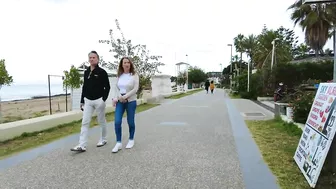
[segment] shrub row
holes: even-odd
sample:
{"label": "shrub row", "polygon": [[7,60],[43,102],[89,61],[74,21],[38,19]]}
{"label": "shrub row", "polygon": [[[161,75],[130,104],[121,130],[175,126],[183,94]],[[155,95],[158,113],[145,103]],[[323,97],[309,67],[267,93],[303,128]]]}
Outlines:
{"label": "shrub row", "polygon": [[260,70],[250,76],[250,83],[249,92],[247,92],[247,72],[245,71],[239,76],[235,78],[235,83],[234,90],[243,98],[252,99],[256,100],[258,96],[267,96],[271,97],[274,95],[274,91],[278,84],[278,83],[283,82],[289,92],[295,91],[295,94],[287,94],[287,102],[289,102],[293,108],[293,121],[301,123],[305,123],[315,96],[315,92],[308,92],[297,88],[302,84],[310,80],[310,85],[321,82],[326,82],[332,79],[333,75],[333,61],[329,61],[325,62],[319,62],[313,63],[305,62],[294,64],[279,64],[271,71],[268,67]]}

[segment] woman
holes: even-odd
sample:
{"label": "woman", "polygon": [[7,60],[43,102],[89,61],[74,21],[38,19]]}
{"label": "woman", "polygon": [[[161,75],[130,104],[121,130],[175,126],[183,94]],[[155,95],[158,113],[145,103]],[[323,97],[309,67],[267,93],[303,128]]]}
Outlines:
{"label": "woman", "polygon": [[215,86],[214,83],[214,81],[211,81],[210,86],[211,94],[213,94]]}
{"label": "woman", "polygon": [[129,127],[129,140],[126,149],[131,149],[134,145],[135,121],[134,122],[136,107],[137,93],[139,86],[139,78],[138,74],[136,74],[134,66],[130,59],[124,56],[120,61],[118,68],[117,76],[117,80],[115,88],[116,94],[113,100],[113,106],[115,106],[115,124],[116,144],[112,151],[114,153],[115,153],[122,149],[122,129],[121,125],[124,112],[126,111],[127,115],[127,120]]}

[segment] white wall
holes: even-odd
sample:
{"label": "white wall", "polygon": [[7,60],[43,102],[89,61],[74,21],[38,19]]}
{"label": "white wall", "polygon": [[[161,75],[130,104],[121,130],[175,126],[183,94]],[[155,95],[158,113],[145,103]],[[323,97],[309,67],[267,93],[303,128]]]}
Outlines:
{"label": "white wall", "polygon": [[151,80],[152,80],[152,85],[151,83],[152,91],[152,97],[155,97],[159,95],[168,94],[172,93],[171,82],[170,77],[172,76],[168,75],[155,75],[157,76],[153,76]]}
{"label": "white wall", "polygon": [[[24,132],[28,133],[46,130],[47,129],[56,127],[60,125],[60,124],[64,124],[69,123],[73,121],[77,121],[81,119],[82,117],[82,111],[77,110],[77,111],[64,112],[35,118],[12,122],[1,124],[0,125],[0,141],[3,141],[14,138],[14,137],[22,135]],[[106,108],[106,112],[114,112],[115,108],[110,105],[110,106]],[[137,105],[140,105],[147,102],[143,99],[138,99],[137,101]],[[96,113],[93,114],[96,116]],[[112,103],[107,103],[110,104]]]}

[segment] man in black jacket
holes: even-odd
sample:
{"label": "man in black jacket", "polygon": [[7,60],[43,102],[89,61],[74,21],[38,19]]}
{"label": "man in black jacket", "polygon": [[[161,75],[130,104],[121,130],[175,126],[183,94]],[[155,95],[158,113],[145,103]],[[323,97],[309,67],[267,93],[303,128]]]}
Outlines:
{"label": "man in black jacket", "polygon": [[205,85],[205,89],[208,95],[209,85],[210,87],[210,82],[207,80],[206,79]]}
{"label": "man in black jacket", "polygon": [[79,141],[79,145],[71,149],[71,151],[77,151],[82,152],[86,151],[87,142],[88,136],[88,132],[93,113],[96,109],[97,115],[97,120],[101,127],[101,136],[97,146],[98,147],[104,146],[107,142],[106,138],[107,132],[106,125],[105,110],[106,106],[105,101],[107,100],[110,90],[110,85],[108,75],[106,71],[98,66],[99,58],[99,54],[95,51],[91,51],[89,54],[89,58],[90,66],[84,73],[84,81],[82,89],[81,102],[80,108],[83,112],[82,124],[80,136]]}

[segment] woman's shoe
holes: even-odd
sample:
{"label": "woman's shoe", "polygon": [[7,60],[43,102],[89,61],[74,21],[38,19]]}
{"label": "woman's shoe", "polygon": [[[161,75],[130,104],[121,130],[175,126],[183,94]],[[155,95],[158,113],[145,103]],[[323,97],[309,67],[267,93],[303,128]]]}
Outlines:
{"label": "woman's shoe", "polygon": [[134,145],[134,140],[129,140],[128,145],[127,143],[126,149],[129,149],[133,147]]}
{"label": "woman's shoe", "polygon": [[112,150],[112,153],[115,153],[122,149],[122,144],[118,142],[117,142],[115,146]]}

